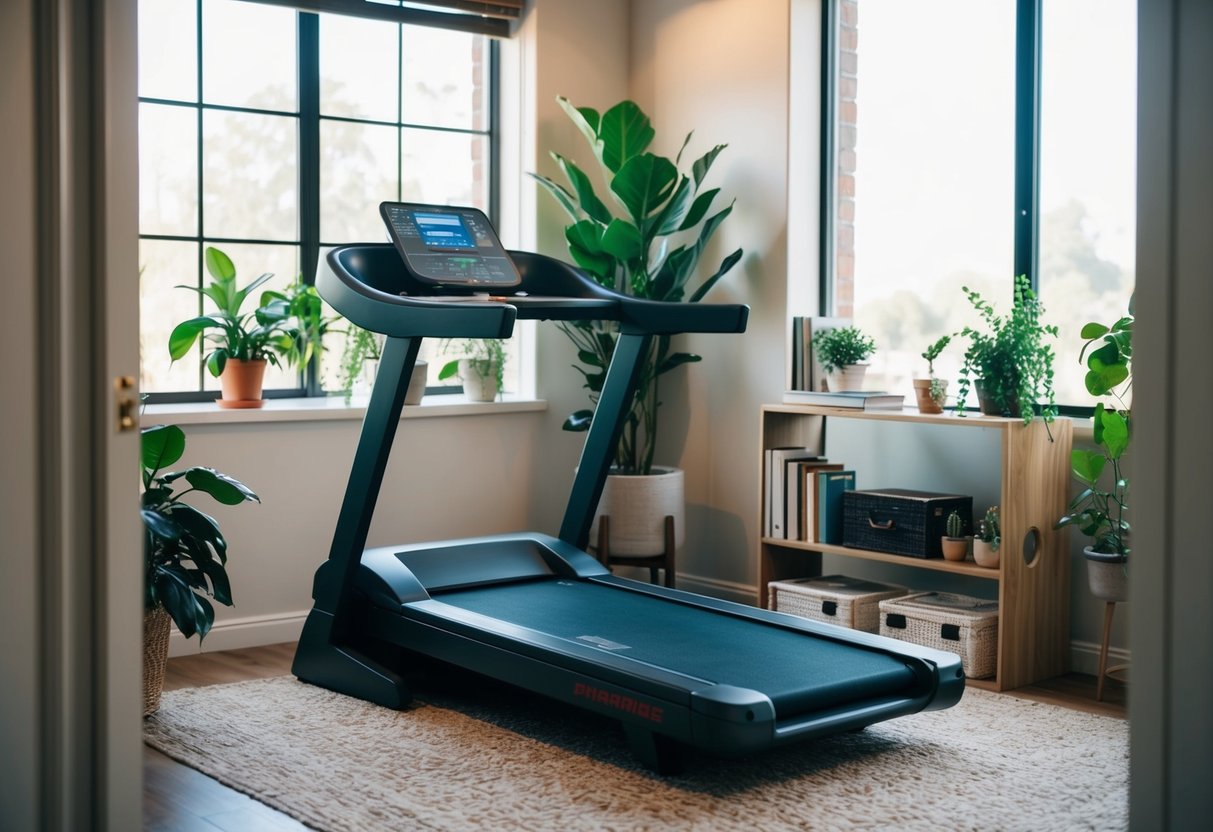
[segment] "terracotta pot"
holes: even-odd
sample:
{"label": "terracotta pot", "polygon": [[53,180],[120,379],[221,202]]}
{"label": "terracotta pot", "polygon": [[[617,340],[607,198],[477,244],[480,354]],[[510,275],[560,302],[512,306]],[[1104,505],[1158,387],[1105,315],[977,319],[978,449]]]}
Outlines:
{"label": "terracotta pot", "polygon": [[460,359],[458,373],[462,381],[465,394],[470,401],[487,402],[494,401],[498,394],[495,365],[488,359]]}
{"label": "terracotta pot", "polygon": [[225,363],[224,369],[220,376],[222,396],[216,403],[222,408],[258,408],[263,407],[262,390],[267,361],[263,359],[245,361],[230,359]]}
{"label": "terracotta pot", "polygon": [[598,518],[604,515],[610,516],[610,550],[613,555],[643,556],[661,554],[665,549],[664,518],[668,515],[674,517],[675,547],[681,546],[685,538],[685,500],[684,473],[680,468],[654,468],[651,475],[628,475],[612,474],[607,478],[590,533],[591,543],[598,538]]}
{"label": "terracotta pot", "polygon": [[969,539],[967,537],[955,538],[944,536],[941,539],[941,546],[944,558],[946,560],[954,562],[961,562],[965,560],[967,556]]}
{"label": "terracotta pot", "polygon": [[938,414],[943,412],[943,405],[946,400],[946,392],[947,380],[941,381],[943,393],[937,402],[931,395],[932,378],[925,379],[913,379],[913,385],[919,411],[926,414]]}
{"label": "terracotta pot", "polygon": [[1000,564],[1000,553],[998,549],[994,549],[992,543],[974,537],[973,544],[973,549],[974,561],[980,566],[988,568],[998,568]]}
{"label": "terracotta pot", "polygon": [[1088,547],[1083,550],[1087,563],[1087,572],[1089,589],[1095,597],[1105,601],[1118,602],[1128,600],[1127,558],[1121,555],[1098,553]]}
{"label": "terracotta pot", "polygon": [[145,614],[143,620],[143,716],[147,716],[158,709],[164,682],[169,642],[171,618],[161,606]]}
{"label": "terracotta pot", "polygon": [[830,392],[860,391],[864,389],[864,380],[869,364],[852,364],[837,369],[832,373],[826,374],[826,384]]}

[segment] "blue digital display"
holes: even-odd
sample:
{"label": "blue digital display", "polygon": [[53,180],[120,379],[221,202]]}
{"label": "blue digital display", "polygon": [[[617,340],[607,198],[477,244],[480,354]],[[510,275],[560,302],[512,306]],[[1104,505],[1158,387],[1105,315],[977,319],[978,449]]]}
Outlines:
{"label": "blue digital display", "polygon": [[413,216],[416,227],[425,246],[433,248],[457,249],[476,249],[476,244],[460,216],[455,214],[426,213],[415,211]]}

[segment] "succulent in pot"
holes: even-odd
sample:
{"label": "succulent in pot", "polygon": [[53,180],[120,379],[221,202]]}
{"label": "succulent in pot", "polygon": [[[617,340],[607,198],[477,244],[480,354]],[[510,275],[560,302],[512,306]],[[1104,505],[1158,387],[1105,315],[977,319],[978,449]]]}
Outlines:
{"label": "succulent in pot", "polygon": [[951,342],[952,335],[946,333],[934,342],[922,353],[922,357],[927,361],[928,370],[927,379],[914,379],[913,384],[919,410],[924,413],[942,413],[947,394],[947,380],[936,378],[934,370],[934,362]]}
{"label": "succulent in pot", "polygon": [[984,517],[977,522],[973,543],[974,549],[974,560],[978,565],[990,568],[998,568],[1000,560],[999,551],[1001,540],[1000,510],[998,506],[990,506],[986,511]]}

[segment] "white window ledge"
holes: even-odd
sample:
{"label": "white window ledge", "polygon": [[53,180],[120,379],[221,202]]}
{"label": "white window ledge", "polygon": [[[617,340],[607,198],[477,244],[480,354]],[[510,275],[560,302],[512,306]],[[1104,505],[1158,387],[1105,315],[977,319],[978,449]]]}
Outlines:
{"label": "white window ledge", "polygon": [[[147,425],[169,422],[177,425],[303,421],[361,420],[366,413],[367,397],[354,397],[348,405],[341,396],[280,399],[267,399],[263,407],[255,409],[224,409],[212,402],[153,404],[145,406],[141,422]],[[500,413],[535,412],[547,410],[546,400],[519,397],[506,394],[502,400],[490,402],[471,402],[462,395],[428,395],[417,406],[405,405],[401,418],[422,418],[489,415]]]}

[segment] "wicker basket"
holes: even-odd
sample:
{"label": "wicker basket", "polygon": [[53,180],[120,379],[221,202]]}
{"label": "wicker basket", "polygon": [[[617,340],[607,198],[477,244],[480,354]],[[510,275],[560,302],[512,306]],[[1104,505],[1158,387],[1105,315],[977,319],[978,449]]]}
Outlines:
{"label": "wicker basket", "polygon": [[873,633],[879,631],[879,601],[906,595],[908,591],[903,587],[863,580],[842,575],[832,575],[797,580],[769,582],[768,607],[773,610],[795,614],[806,618]]}
{"label": "wicker basket", "polygon": [[971,678],[985,678],[995,674],[997,656],[998,602],[949,593],[926,592],[880,602],[880,635],[885,636],[960,655],[965,675]]}
{"label": "wicker basket", "polygon": [[147,716],[156,711],[159,706],[164,682],[170,634],[170,617],[161,606],[145,614],[143,621],[143,716]]}

